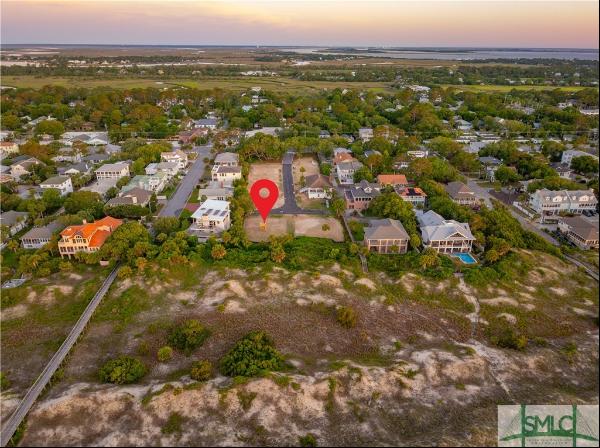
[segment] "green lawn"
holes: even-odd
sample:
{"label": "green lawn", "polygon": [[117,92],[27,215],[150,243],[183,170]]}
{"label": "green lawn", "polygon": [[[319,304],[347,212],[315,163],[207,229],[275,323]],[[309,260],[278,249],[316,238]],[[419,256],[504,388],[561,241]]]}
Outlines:
{"label": "green lawn", "polygon": [[453,85],[445,84],[441,86],[444,88],[452,87],[458,90],[473,92],[509,92],[514,89],[515,90],[524,91],[531,90],[542,91],[560,89],[569,92],[575,92],[591,87],[575,86],[557,86],[535,85],[519,85],[515,86],[507,85]]}

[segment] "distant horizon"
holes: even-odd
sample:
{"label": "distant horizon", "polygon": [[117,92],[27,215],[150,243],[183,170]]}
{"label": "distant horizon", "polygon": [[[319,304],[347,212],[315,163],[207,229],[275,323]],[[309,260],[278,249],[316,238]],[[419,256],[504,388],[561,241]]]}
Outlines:
{"label": "distant horizon", "polygon": [[478,1],[454,0],[343,1],[335,0],[171,0],[167,2],[153,0],[2,0],[2,18],[1,41],[9,45],[30,45],[22,42],[36,42],[40,45],[124,45],[142,45],[197,46],[234,46],[371,47],[443,48],[484,48],[597,49],[599,38],[599,3],[595,1],[508,0],[504,1],[482,0]]}
{"label": "distant horizon", "polygon": [[423,50],[427,49],[484,50],[543,50],[566,51],[578,50],[579,51],[600,51],[600,47],[545,47],[523,46],[474,46],[412,45],[407,46],[399,45],[362,45],[344,44],[337,45],[313,44],[298,44],[294,45],[276,44],[192,44],[188,43],[176,44],[150,43],[64,43],[52,42],[46,43],[33,42],[29,43],[0,43],[0,47],[11,46],[23,47],[26,46],[36,46],[40,47],[55,46],[82,47],[165,47],[184,48],[188,47],[203,48],[308,48],[357,49],[355,50],[368,49],[390,49],[407,50],[416,49]]}

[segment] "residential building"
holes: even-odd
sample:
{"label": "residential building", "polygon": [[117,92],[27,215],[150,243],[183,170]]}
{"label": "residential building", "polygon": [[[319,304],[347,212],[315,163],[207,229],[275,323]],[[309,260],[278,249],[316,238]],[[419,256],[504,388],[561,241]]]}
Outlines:
{"label": "residential building", "polygon": [[110,207],[112,206],[127,205],[138,205],[144,207],[148,205],[152,196],[152,191],[145,190],[137,187],[132,188],[132,189],[122,192],[116,197],[109,200],[106,205]]}
{"label": "residential building", "polygon": [[370,252],[375,252],[384,254],[395,253],[405,254],[408,250],[409,236],[399,220],[389,219],[384,219],[374,220],[369,223],[369,226],[364,229],[364,243]]}
{"label": "residential building", "polygon": [[0,227],[6,227],[10,230],[8,232],[11,237],[23,229],[27,226],[28,214],[27,212],[20,212],[12,210],[0,213]]}
{"label": "residential building", "polygon": [[106,145],[109,143],[108,134],[107,132],[84,132],[77,131],[73,132],[66,132],[62,134],[61,139],[64,145],[71,146],[76,142],[81,142],[91,146]]}
{"label": "residential building", "polygon": [[569,240],[580,248],[585,250],[593,248],[598,249],[599,247],[599,224],[597,219],[592,221],[580,215],[573,217],[560,217],[558,223],[558,228]]}
{"label": "residential building", "polygon": [[444,187],[446,191],[454,202],[461,205],[472,206],[476,205],[478,201],[474,191],[469,188],[468,186],[461,182],[451,182]]}
{"label": "residential building", "polygon": [[31,173],[34,165],[43,164],[43,163],[34,157],[25,156],[21,156],[14,158],[10,167],[10,175],[15,179],[19,179],[24,176],[32,174]]}
{"label": "residential building", "polygon": [[51,159],[56,162],[66,162],[77,163],[81,162],[83,157],[80,151],[75,150],[71,147],[63,147],[58,150],[58,154]]}
{"label": "residential building", "polygon": [[83,187],[78,191],[91,191],[99,194],[104,197],[105,197],[108,191],[112,188],[117,186],[118,179],[114,178],[108,178],[104,179],[99,179],[89,185]]}
{"label": "residential building", "polygon": [[198,209],[191,216],[193,223],[190,228],[190,233],[197,236],[202,239],[214,234],[219,234],[224,231],[228,230],[231,224],[230,219],[230,205],[228,201],[209,199],[202,203]]}
{"label": "residential building", "polygon": [[379,184],[373,184],[363,180],[358,184],[350,188],[345,191],[346,209],[357,211],[359,212],[367,208],[372,200],[380,194]]}
{"label": "residential building", "polygon": [[571,168],[572,159],[576,157],[589,156],[597,160],[598,160],[598,157],[592,154],[583,151],[568,149],[570,150],[566,150],[562,153],[561,162],[561,163],[566,165]]}
{"label": "residential building", "polygon": [[241,167],[237,166],[219,166],[215,165],[212,169],[211,174],[212,181],[218,182],[220,186],[231,186],[234,181],[242,178],[242,174]]}
{"label": "residential building", "polygon": [[556,221],[559,214],[581,214],[585,211],[595,211],[597,207],[598,201],[594,194],[592,189],[586,190],[562,190],[554,191],[546,189],[540,189],[531,194],[529,200],[529,204],[533,210],[541,216],[541,222]]}
{"label": "residential building", "polygon": [[333,165],[336,165],[343,162],[345,162],[357,160],[353,157],[351,152],[338,152],[334,154],[333,161]]}
{"label": "residential building", "polygon": [[358,135],[359,139],[366,142],[367,141],[371,140],[373,137],[373,129],[371,128],[360,128],[358,131]]}
{"label": "residential building", "polygon": [[321,130],[319,134],[319,138],[326,139],[326,138],[330,138],[331,136],[330,132],[327,130]]}
{"label": "residential building", "polygon": [[98,251],[111,234],[123,223],[123,221],[109,216],[103,218],[92,223],[88,223],[84,220],[83,225],[71,225],[64,229],[60,234],[61,238],[58,242],[58,247],[61,257],[66,257],[70,258],[77,253],[82,252],[90,253]]}
{"label": "residential building", "polygon": [[397,186],[404,187],[408,186],[408,182],[406,176],[403,174],[379,174],[377,178],[378,183],[383,186]]}
{"label": "residential building", "polygon": [[70,176],[56,176],[49,178],[39,184],[42,189],[57,189],[60,193],[62,197],[66,195],[73,192],[73,185]]}
{"label": "residential building", "polygon": [[159,173],[152,175],[137,175],[132,178],[127,185],[123,186],[122,191],[125,192],[135,188],[138,188],[149,191],[159,193],[165,188],[169,180],[169,176],[167,174],[159,172]]}
{"label": "residential building", "polygon": [[183,144],[189,144],[193,142],[196,138],[206,136],[209,131],[207,128],[196,128],[194,129],[180,132],[178,135],[178,140]]}
{"label": "residential building", "polygon": [[305,186],[299,190],[302,193],[306,193],[309,199],[320,199],[331,198],[331,194],[333,187],[329,177],[321,174],[312,175],[306,176],[305,181]]}
{"label": "residential building", "polygon": [[59,175],[66,175],[70,176],[82,174],[88,174],[91,170],[89,165],[84,162],[74,164],[58,167],[57,166],[57,171]]}
{"label": "residential building", "polygon": [[460,253],[470,252],[475,239],[472,234],[468,223],[460,223],[454,220],[448,220],[431,210],[425,213],[416,211],[417,219],[420,226],[423,246],[426,248],[430,247],[443,254]]}
{"label": "residential building", "polygon": [[103,165],[97,169],[95,171],[96,178],[99,180],[104,179],[118,179],[130,176],[129,165],[121,162],[119,163],[112,163]]}
{"label": "residential building", "polygon": [[178,165],[180,171],[186,168],[188,163],[188,157],[186,153],[180,150],[176,150],[171,152],[165,152],[161,153],[161,161],[168,162],[176,162]]}
{"label": "residential building", "polygon": [[19,148],[18,144],[14,142],[4,141],[0,141],[0,154],[5,155],[18,153],[19,149]]}
{"label": "residential building", "polygon": [[107,154],[95,153],[96,154],[91,154],[82,158],[83,161],[86,162],[93,164],[98,164],[106,161],[111,157]]}
{"label": "residential building", "polygon": [[218,124],[218,120],[215,118],[204,118],[206,119],[201,119],[194,121],[194,125],[199,128],[203,128],[213,130],[217,128]]}
{"label": "residential building", "polygon": [[402,187],[398,186],[394,188],[395,192],[399,195],[401,199],[412,204],[414,208],[418,208],[423,209],[426,203],[427,195],[421,188],[417,187]]}
{"label": "residential building", "polygon": [[176,176],[179,171],[179,166],[177,162],[162,162],[158,163],[151,163],[146,166],[145,171],[146,175],[153,175],[158,173],[162,173],[167,174],[169,178]]}
{"label": "residential building", "polygon": [[218,182],[211,181],[207,186],[207,187],[199,189],[198,197],[201,201],[205,201],[210,199],[223,201],[227,200],[233,196],[233,187],[221,187]]}
{"label": "residential building", "polygon": [[239,166],[239,156],[237,153],[229,152],[223,152],[216,155],[214,161],[214,166],[231,166],[229,167]]}
{"label": "residential building", "polygon": [[358,161],[353,159],[353,160],[341,162],[336,165],[336,176],[340,184],[345,185],[350,185],[354,184],[354,175],[356,171],[363,167],[362,163]]}
{"label": "residential building", "polygon": [[38,249],[49,243],[55,233],[64,227],[57,221],[53,221],[45,226],[32,228],[21,237],[21,244],[24,249]]}

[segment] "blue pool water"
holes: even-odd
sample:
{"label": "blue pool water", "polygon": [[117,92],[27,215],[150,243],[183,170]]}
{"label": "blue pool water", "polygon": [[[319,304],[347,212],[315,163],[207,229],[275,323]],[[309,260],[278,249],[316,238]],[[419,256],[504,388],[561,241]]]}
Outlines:
{"label": "blue pool water", "polygon": [[463,263],[468,264],[473,264],[477,263],[477,262],[473,256],[469,253],[457,253],[459,254],[454,254],[454,256],[460,259]]}

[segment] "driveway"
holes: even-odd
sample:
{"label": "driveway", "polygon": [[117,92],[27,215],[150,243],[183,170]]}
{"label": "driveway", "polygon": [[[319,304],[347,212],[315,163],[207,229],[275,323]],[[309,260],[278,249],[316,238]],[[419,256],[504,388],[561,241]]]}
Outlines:
{"label": "driveway", "polygon": [[270,212],[274,214],[308,214],[319,215],[326,214],[326,211],[317,209],[313,210],[307,210],[300,208],[297,204],[294,192],[294,184],[292,167],[295,154],[293,151],[289,151],[282,157],[282,181],[284,197],[284,205]]}
{"label": "driveway", "polygon": [[204,172],[205,166],[203,159],[210,156],[212,144],[195,147],[192,149],[197,153],[197,157],[186,175],[181,181],[173,195],[159,213],[158,217],[178,217],[181,213],[187,202],[191,194],[201,178]]}

